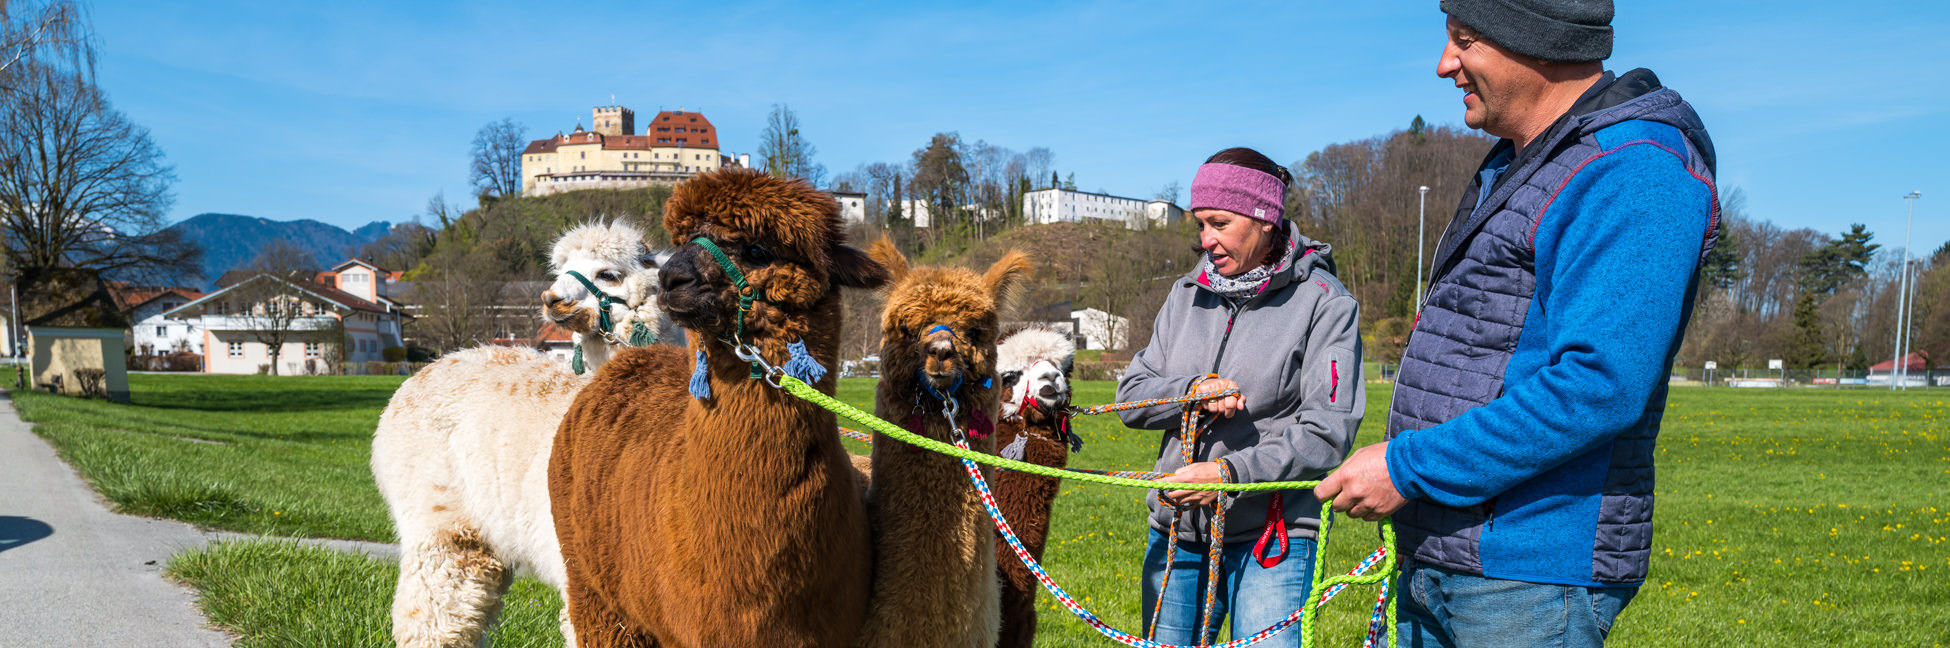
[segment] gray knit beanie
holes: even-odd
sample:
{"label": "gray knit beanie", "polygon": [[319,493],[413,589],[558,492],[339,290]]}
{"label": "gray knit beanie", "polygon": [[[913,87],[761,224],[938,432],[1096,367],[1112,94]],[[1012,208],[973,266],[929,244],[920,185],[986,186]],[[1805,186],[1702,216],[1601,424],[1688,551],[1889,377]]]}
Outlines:
{"label": "gray knit beanie", "polygon": [[1516,53],[1543,60],[1569,62],[1599,61],[1608,58],[1612,52],[1614,5],[1612,0],[1441,0],[1440,9],[1490,40]]}

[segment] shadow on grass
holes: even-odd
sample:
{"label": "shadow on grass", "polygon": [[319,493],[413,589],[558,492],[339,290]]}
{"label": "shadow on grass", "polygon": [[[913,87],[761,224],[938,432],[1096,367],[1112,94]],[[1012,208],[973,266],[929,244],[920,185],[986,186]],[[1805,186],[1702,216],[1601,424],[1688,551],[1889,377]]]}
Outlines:
{"label": "shadow on grass", "polygon": [[12,516],[0,516],[0,551],[6,551],[47,537],[53,534],[53,528],[44,522],[31,518]]}
{"label": "shadow on grass", "polygon": [[191,392],[185,391],[151,394],[135,394],[132,404],[136,407],[171,410],[188,410],[218,412],[271,412],[278,413],[373,410],[384,407],[394,393],[394,388],[368,389],[323,389],[263,391],[253,390],[215,390]]}

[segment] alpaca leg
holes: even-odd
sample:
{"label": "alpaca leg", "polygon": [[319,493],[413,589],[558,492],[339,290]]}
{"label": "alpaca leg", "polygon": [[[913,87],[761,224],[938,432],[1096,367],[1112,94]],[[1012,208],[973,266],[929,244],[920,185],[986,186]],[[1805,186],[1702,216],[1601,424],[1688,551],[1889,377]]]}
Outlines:
{"label": "alpaca leg", "polygon": [[565,594],[564,629],[569,648],[656,648],[658,642],[640,629],[634,628],[621,613],[588,589],[577,587],[572,581]]}
{"label": "alpaca leg", "polygon": [[435,533],[434,538],[402,546],[400,578],[392,613],[395,643],[401,648],[458,648],[483,645],[487,630],[501,609],[501,599],[512,581],[512,572],[492,554],[472,528],[455,527]]}

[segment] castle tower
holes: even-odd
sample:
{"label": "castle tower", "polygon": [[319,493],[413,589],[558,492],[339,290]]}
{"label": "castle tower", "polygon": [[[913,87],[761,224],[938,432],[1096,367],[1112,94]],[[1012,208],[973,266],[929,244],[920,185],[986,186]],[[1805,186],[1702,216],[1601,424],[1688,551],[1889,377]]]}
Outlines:
{"label": "castle tower", "polygon": [[593,131],[606,136],[627,135],[634,135],[634,112],[627,107],[615,106],[594,107],[592,118]]}

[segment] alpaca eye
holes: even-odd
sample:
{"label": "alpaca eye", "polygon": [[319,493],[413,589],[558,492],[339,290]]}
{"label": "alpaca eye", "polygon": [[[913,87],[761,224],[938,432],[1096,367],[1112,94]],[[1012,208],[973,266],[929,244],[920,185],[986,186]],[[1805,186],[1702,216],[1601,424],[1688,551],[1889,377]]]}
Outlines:
{"label": "alpaca eye", "polygon": [[597,273],[597,279],[608,282],[615,282],[620,281],[620,275],[614,271],[606,270]]}
{"label": "alpaca eye", "polygon": [[986,335],[985,329],[977,327],[969,329],[968,336],[971,343],[979,345]]}
{"label": "alpaca eye", "polygon": [[753,243],[745,246],[743,253],[745,260],[749,263],[760,266],[769,264],[777,258],[771,250],[760,244]]}
{"label": "alpaca eye", "polygon": [[1010,371],[1002,373],[1000,381],[1002,389],[1005,390],[1012,388],[1021,377],[1022,372],[1018,371]]}

